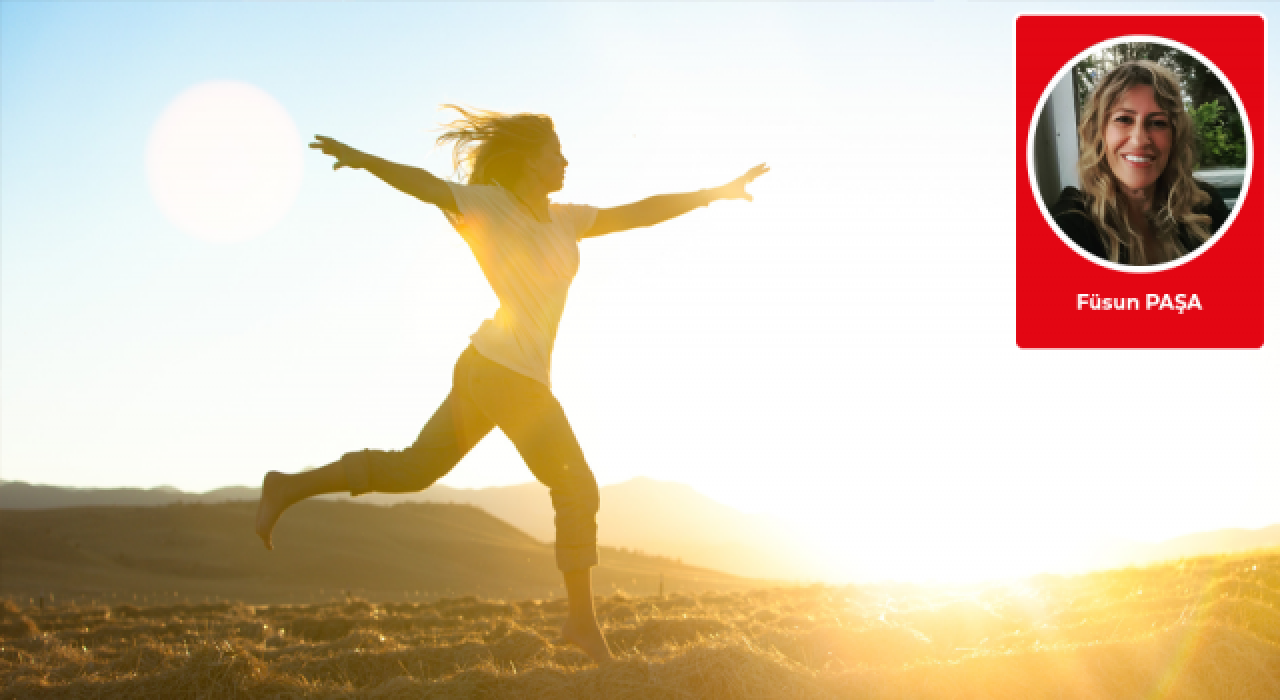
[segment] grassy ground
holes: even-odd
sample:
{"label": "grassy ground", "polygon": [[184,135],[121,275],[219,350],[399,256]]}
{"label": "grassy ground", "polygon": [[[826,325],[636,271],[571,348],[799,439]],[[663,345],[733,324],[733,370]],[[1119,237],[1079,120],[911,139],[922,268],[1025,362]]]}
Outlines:
{"label": "grassy ground", "polygon": [[503,602],[464,598],[378,604],[355,600],[316,605],[49,606],[44,609],[5,602],[0,644],[0,697],[457,698],[1129,698],[1280,699],[1280,551],[1230,557],[1194,559],[1151,568],[1108,571],[1070,578],[1043,576],[1027,581],[954,589],[905,586],[801,588],[641,597],[620,594],[598,600],[598,613],[618,661],[598,667],[555,640],[566,611],[564,600]]}

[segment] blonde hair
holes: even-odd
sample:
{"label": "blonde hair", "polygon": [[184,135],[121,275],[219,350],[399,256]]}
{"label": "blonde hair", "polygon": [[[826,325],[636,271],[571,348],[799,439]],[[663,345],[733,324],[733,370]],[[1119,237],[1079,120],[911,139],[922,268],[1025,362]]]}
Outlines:
{"label": "blonde hair", "polygon": [[547,142],[555,137],[554,125],[549,116],[527,113],[509,114],[448,104],[442,106],[459,112],[461,117],[443,125],[444,131],[437,139],[437,145],[452,144],[452,160],[455,173],[469,184],[492,184],[511,189],[524,174],[528,159],[536,157]]}
{"label": "blonde hair", "polygon": [[1105,136],[1108,119],[1117,101],[1132,87],[1145,85],[1153,88],[1156,102],[1167,114],[1173,130],[1173,141],[1167,165],[1157,180],[1152,206],[1147,215],[1149,226],[1164,249],[1165,257],[1171,260],[1189,252],[1177,234],[1183,230],[1195,241],[1202,242],[1209,237],[1210,217],[1193,210],[1210,202],[1210,196],[1198,187],[1192,177],[1195,161],[1193,124],[1184,106],[1178,78],[1172,71],[1152,61],[1138,60],[1120,64],[1101,79],[1083,106],[1078,131],[1081,152],[1077,167],[1086,210],[1098,228],[1109,260],[1119,263],[1122,251],[1127,252],[1127,264],[1145,265],[1149,258],[1130,220],[1119,183],[1107,162]]}

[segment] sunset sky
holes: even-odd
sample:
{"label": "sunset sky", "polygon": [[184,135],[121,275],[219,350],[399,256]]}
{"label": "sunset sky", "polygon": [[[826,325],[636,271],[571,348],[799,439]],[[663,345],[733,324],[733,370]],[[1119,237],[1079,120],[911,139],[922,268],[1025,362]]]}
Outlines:
{"label": "sunset sky", "polygon": [[[497,303],[465,245],[436,210],[304,148],[314,133],[447,177],[448,154],[432,147],[443,102],[552,115],[570,165],[559,201],[611,206],[655,194],[716,186],[765,161],[773,170],[751,187],[755,203],[722,202],[662,226],[586,241],[554,353],[553,385],[601,484],[644,477],[683,482],[732,507],[787,518],[836,561],[877,562],[876,573],[923,577],[1022,570],[1050,561],[1046,552],[1102,538],[1163,539],[1195,531],[1280,523],[1280,363],[1276,347],[1280,245],[1268,236],[1267,347],[1232,351],[1023,351],[1014,344],[1014,245],[1013,26],[1019,12],[1088,11],[1090,7],[1002,4],[443,5],[402,3],[2,3],[0,10],[0,469],[2,479],[84,487],[172,485],[189,491],[260,483],[263,472],[322,465],[353,449],[406,447],[448,391],[454,360]],[[167,215],[155,173],[179,98],[209,84],[230,90],[284,135],[256,149],[273,175],[251,189],[276,193],[259,208],[216,212],[249,222],[234,241],[209,240]],[[514,448],[495,432],[442,483],[471,488],[531,481]],[[1178,12],[1267,12],[1265,5],[1178,5]]]}

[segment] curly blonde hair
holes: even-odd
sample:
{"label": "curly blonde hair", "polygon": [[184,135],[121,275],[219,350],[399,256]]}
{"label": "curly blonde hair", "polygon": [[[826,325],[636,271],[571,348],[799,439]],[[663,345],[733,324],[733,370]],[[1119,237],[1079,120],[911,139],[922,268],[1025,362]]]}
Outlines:
{"label": "curly blonde hair", "polygon": [[452,144],[452,160],[455,173],[469,184],[492,184],[511,189],[524,174],[528,159],[536,157],[547,142],[555,137],[554,124],[549,116],[528,113],[510,114],[446,104],[444,108],[455,110],[461,117],[443,125],[444,131],[437,139],[437,145]]}
{"label": "curly blonde hair", "polygon": [[1101,79],[1083,106],[1078,131],[1081,154],[1077,166],[1086,210],[1098,228],[1109,260],[1120,263],[1123,251],[1127,264],[1146,265],[1149,257],[1130,219],[1118,179],[1111,170],[1106,157],[1105,132],[1109,117],[1119,99],[1132,87],[1145,85],[1153,88],[1156,102],[1167,114],[1173,129],[1173,142],[1167,165],[1157,180],[1152,206],[1147,215],[1149,226],[1162,246],[1165,259],[1171,260],[1186,254],[1188,250],[1179,239],[1178,231],[1185,231],[1194,241],[1203,242],[1210,236],[1210,216],[1193,211],[1210,202],[1210,196],[1193,181],[1195,141],[1193,124],[1184,106],[1179,80],[1173,72],[1155,62],[1138,60],[1120,64]]}

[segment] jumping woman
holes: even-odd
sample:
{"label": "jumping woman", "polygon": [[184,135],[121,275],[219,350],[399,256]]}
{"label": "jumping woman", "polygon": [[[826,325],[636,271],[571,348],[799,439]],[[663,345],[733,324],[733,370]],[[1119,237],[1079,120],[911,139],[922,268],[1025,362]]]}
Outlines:
{"label": "jumping woman", "polygon": [[333,168],[364,169],[400,191],[439,208],[468,245],[501,304],[492,319],[483,322],[454,367],[452,389],[411,446],[401,451],[366,450],[348,453],[332,464],[292,475],[271,471],[264,476],[255,529],[269,550],[274,525],[284,509],[306,498],[327,493],[407,493],[426,489],[451,470],[496,425],[510,439],[538,481],[549,488],[555,516],[557,566],[563,573],[570,609],[562,634],[598,662],[612,658],[595,617],[589,568],[598,564],[595,517],[600,503],[597,484],[559,402],[550,390],[551,352],[568,291],[579,264],[578,240],[660,223],[721,199],[752,199],[744,187],[769,169],[761,164],[724,186],[689,193],[661,195],[610,209],[550,202],[549,195],[562,188],[567,164],[550,117],[532,114],[506,114],[451,106],[461,117],[447,125],[437,143],[452,144],[454,168],[467,184],[445,181],[422,169],[393,163],[320,135],[309,145],[336,159]]}

